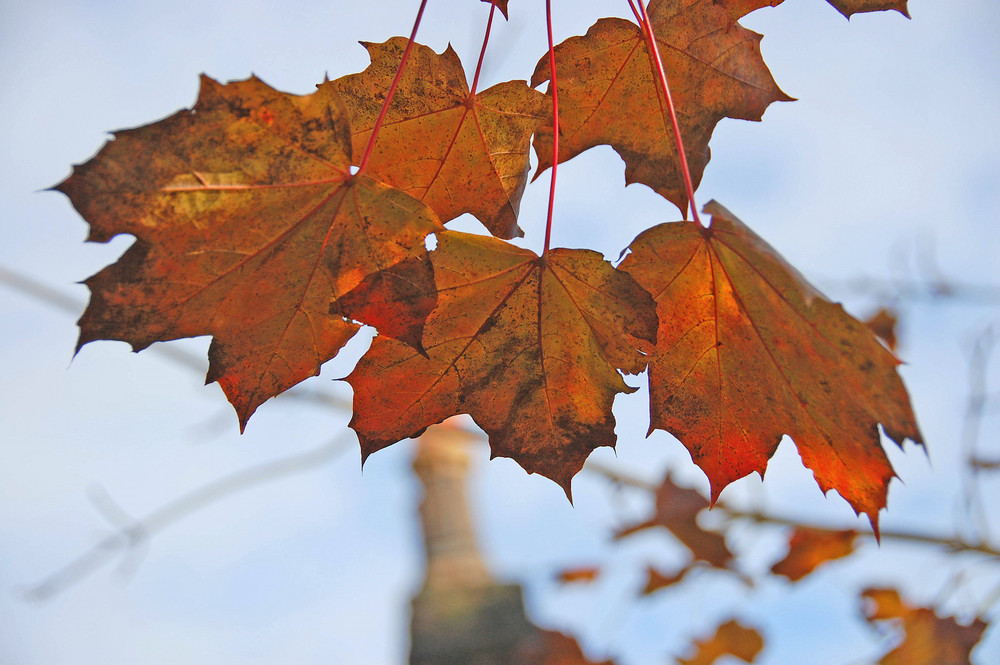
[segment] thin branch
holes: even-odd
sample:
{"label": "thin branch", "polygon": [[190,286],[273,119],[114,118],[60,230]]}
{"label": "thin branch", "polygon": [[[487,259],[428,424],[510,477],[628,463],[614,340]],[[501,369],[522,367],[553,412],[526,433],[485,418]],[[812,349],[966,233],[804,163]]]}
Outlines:
{"label": "thin branch", "polygon": [[985,284],[954,282],[925,282],[914,280],[906,281],[861,277],[846,281],[846,288],[861,293],[884,293],[901,300],[918,301],[937,301],[948,300],[972,305],[991,306],[1000,305],[1000,286]]}
{"label": "thin branch", "polygon": [[966,464],[962,476],[963,506],[966,517],[972,522],[973,533],[981,540],[989,540],[991,536],[988,515],[982,494],[975,462],[978,456],[978,445],[988,396],[986,373],[990,358],[998,340],[992,328],[987,326],[973,341],[968,367],[969,384],[960,440],[963,459]]}
{"label": "thin branch", "polygon": [[[720,499],[711,510],[720,513],[726,518],[750,520],[756,523],[795,528],[807,528],[832,532],[851,531],[859,536],[875,537],[871,531],[839,526],[818,524],[794,518],[777,515],[761,511],[745,511],[733,508]],[[955,536],[899,530],[884,530],[880,531],[882,540],[891,540],[940,546],[952,551],[965,551],[982,553],[992,557],[1000,558],[1000,549],[991,544],[971,542]],[[658,484],[632,476],[599,463],[588,461],[583,469],[603,476],[616,483],[633,487],[650,492],[657,492]]]}
{"label": "thin branch", "polygon": [[78,583],[109,563],[120,554],[125,555],[147,545],[152,538],[174,524],[207,507],[235,494],[259,487],[269,483],[316,469],[330,462],[346,448],[351,438],[345,433],[327,444],[310,451],[281,458],[239,471],[204,485],[171,501],[138,520],[129,520],[118,507],[114,509],[116,524],[123,518],[128,521],[72,561],[24,591],[27,600],[40,601],[48,599]]}
{"label": "thin branch", "polygon": [[[0,284],[8,287],[34,300],[48,305],[55,309],[77,316],[85,309],[85,303],[40,281],[16,271],[0,266]],[[166,358],[177,364],[204,375],[206,369],[206,361],[203,357],[166,343],[157,343],[147,348],[149,352]],[[278,396],[277,399],[293,399],[314,403],[339,410],[349,411],[353,408],[349,401],[340,397],[318,391],[295,387]]]}

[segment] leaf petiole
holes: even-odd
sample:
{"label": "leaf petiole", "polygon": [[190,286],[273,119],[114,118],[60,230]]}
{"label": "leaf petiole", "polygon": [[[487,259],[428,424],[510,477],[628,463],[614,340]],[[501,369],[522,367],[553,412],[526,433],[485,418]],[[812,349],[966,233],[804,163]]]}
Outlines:
{"label": "leaf petiole", "polygon": [[496,4],[491,3],[490,10],[482,46],[470,91],[470,100],[474,97],[476,93],[489,38],[492,24],[496,8]]}
{"label": "leaf petiole", "polygon": [[389,106],[397,88],[416,37],[417,32],[428,0],[422,0],[409,38],[401,60],[373,128],[361,160],[354,175],[360,175],[365,171],[381,127],[388,110]]}
{"label": "leaf petiole", "polygon": [[551,0],[546,0],[546,21],[548,42],[553,118],[553,153],[550,186],[544,243],[542,256],[546,255],[549,251],[553,218],[554,199],[559,153],[559,113],[557,79],[552,26]]}
{"label": "leaf petiole", "polygon": [[685,151],[674,104],[651,22],[641,0],[637,3],[633,0],[627,1],[643,33],[644,38],[649,48],[660,85],[661,91],[664,95],[668,114],[670,119],[689,205],[695,223],[704,226],[699,217],[694,197],[694,188]]}

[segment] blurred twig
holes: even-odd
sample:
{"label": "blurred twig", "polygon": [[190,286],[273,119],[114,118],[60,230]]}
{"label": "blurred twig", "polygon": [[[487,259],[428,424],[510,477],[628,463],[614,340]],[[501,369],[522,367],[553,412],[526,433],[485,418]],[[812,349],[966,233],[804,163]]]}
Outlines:
{"label": "blurred twig", "polygon": [[97,497],[102,514],[116,526],[115,530],[68,564],[23,591],[27,599],[37,601],[48,599],[81,581],[112,561],[118,555],[137,554],[156,535],[181,520],[225,498],[285,478],[316,469],[333,460],[353,439],[344,433],[329,443],[307,452],[281,458],[239,471],[209,483],[171,501],[138,520],[134,520],[105,496]]}
{"label": "blurred twig", "polygon": [[1000,306],[1000,286],[986,284],[964,283],[949,281],[897,280],[861,277],[838,283],[838,287],[857,293],[875,295],[894,300],[923,301],[931,301],[950,300],[972,305],[989,306]]}
{"label": "blurred twig", "polygon": [[[32,299],[49,305],[55,309],[77,316],[83,311],[85,304],[74,297],[68,295],[40,281],[16,271],[0,266],[0,283]],[[166,358],[179,365],[201,374],[206,372],[207,362],[205,358],[172,345],[163,343],[158,343],[149,347],[149,351]],[[352,407],[348,401],[337,396],[300,387],[295,387],[279,395],[279,399],[292,399],[305,401],[340,410],[350,411]]]}
{"label": "blurred twig", "polygon": [[[980,542],[971,542],[956,536],[900,530],[882,529],[880,535],[882,540],[889,540],[939,546],[953,552],[976,552],[1000,559],[1000,548],[988,543]],[[750,520],[756,523],[795,528],[807,528],[832,532],[851,531],[860,536],[875,537],[871,531],[836,525],[825,525],[757,510],[747,511],[737,509],[719,500],[711,510],[720,512],[726,517],[733,520]],[[616,483],[627,485],[654,493],[658,488],[657,484],[630,475],[596,462],[587,462],[583,470],[601,475]]]}
{"label": "blurred twig", "polygon": [[973,341],[968,366],[969,386],[961,434],[961,444],[962,454],[965,465],[962,476],[962,496],[964,512],[970,521],[975,536],[982,540],[989,540],[991,536],[987,510],[983,499],[978,476],[978,444],[988,398],[986,372],[990,358],[997,343],[997,337],[992,327],[987,327]]}

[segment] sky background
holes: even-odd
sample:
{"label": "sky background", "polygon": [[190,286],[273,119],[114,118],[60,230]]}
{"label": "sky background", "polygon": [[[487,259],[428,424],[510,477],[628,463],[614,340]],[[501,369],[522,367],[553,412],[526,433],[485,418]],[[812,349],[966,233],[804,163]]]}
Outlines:
{"label": "sky background", "polygon": [[[202,386],[203,367],[195,371],[151,349],[136,356],[121,342],[93,342],[74,357],[77,319],[89,295],[79,282],[118,257],[131,240],[85,245],[86,226],[62,195],[44,191],[98,151],[110,130],[147,124],[194,103],[200,72],[224,81],[256,74],[276,89],[305,94],[328,73],[332,78],[364,69],[368,55],[358,43],[408,34],[418,2],[246,1],[0,1],[0,266],[45,283],[76,303],[65,312],[0,285],[0,661],[28,665],[59,663],[336,663],[340,665],[397,665],[406,661],[409,600],[422,575],[411,445],[403,442],[370,457],[363,474],[347,411],[284,397],[262,406],[241,437],[232,411],[217,385]],[[859,316],[870,313],[879,299],[854,288],[858,279],[906,281],[939,276],[955,283],[1000,285],[1000,41],[1000,8],[994,0],[910,1],[912,21],[894,13],[857,16],[849,22],[822,0],[790,0],[742,20],[763,35],[763,55],[782,90],[800,101],[772,105],[761,123],[722,121],[697,200],[717,199],[766,239],[825,293]],[[485,442],[476,445],[472,493],[483,549],[497,576],[524,584],[535,621],[576,635],[592,657],[616,656],[627,665],[662,663],[732,613],[764,630],[769,642],[759,664],[875,662],[887,643],[858,620],[857,589],[870,584],[899,584],[913,600],[969,617],[1000,584],[997,571],[961,556],[957,568],[935,553],[885,542],[796,586],[773,581],[751,592],[726,578],[706,575],[675,593],[636,599],[646,562],[668,566],[681,556],[664,534],[647,534],[615,547],[608,544],[609,529],[650,509],[639,493],[618,497],[603,479],[583,472],[574,483],[574,507],[554,483],[489,456]],[[903,302],[902,369],[930,450],[888,451],[903,482],[893,481],[882,528],[951,532],[960,498],[962,413],[967,399],[970,344],[989,325],[1000,336],[996,296],[992,302]],[[173,526],[120,566],[110,566],[45,603],[24,602],[21,591],[73,559],[109,531],[93,497],[105,496],[136,518],[217,477],[335,441],[342,451],[316,470],[237,494]],[[641,185],[623,188],[623,163],[612,150],[600,147],[560,167],[553,245],[596,248],[612,260],[644,227],[680,218],[677,210]],[[786,440],[766,474],[735,483],[722,498],[831,524],[862,524],[836,494],[824,498]],[[707,482],[679,443],[661,431],[646,439],[647,417],[642,392],[617,402],[619,453],[603,448],[592,457],[656,481],[668,466],[678,480],[707,492]],[[510,22],[495,25],[481,86],[529,75],[545,48],[543,2],[512,0]],[[441,52],[450,41],[469,70],[474,67],[489,6],[478,2],[431,0],[418,40]],[[628,14],[625,2],[554,2],[556,40],[583,33],[600,16]],[[764,570],[782,554],[779,532],[743,527],[732,538],[751,570]],[[344,377],[368,343],[361,338],[304,387],[311,394],[349,400]],[[528,188],[522,207],[525,246],[541,247],[548,182],[546,176]],[[586,588],[561,589],[551,578],[560,567],[605,563],[607,574]],[[984,455],[1000,456],[997,409],[981,423]],[[979,665],[1000,661],[1000,631],[994,628],[976,653]],[[207,338],[171,343],[204,358]],[[988,502],[1000,499],[997,474],[980,485]],[[1000,362],[994,356],[985,371],[995,396]]]}

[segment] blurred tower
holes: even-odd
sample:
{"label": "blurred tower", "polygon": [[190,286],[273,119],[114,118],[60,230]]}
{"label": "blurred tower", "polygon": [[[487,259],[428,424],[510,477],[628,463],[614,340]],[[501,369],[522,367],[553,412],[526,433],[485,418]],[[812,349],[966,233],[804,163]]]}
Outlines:
{"label": "blurred tower", "polygon": [[524,611],[521,588],[517,585],[497,584],[490,575],[478,549],[466,492],[469,457],[465,447],[470,434],[446,423],[429,429],[419,438],[414,468],[424,487],[424,496],[420,508],[427,564],[424,586],[412,601],[410,665],[519,665],[541,661],[531,658],[530,653],[536,651],[541,631],[529,622]]}
{"label": "blurred tower", "polygon": [[613,665],[611,661],[595,664],[585,658],[575,640],[557,632],[539,629],[526,618],[520,585],[497,583],[491,576],[477,547],[474,527],[466,496],[469,457],[465,447],[473,437],[447,421],[429,429],[418,440],[414,468],[424,487],[424,496],[420,508],[427,564],[425,583],[412,602],[410,665]]}

